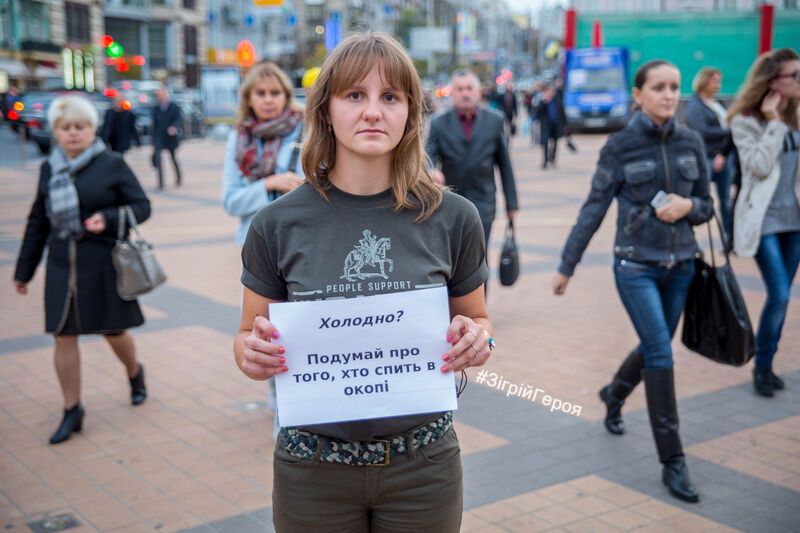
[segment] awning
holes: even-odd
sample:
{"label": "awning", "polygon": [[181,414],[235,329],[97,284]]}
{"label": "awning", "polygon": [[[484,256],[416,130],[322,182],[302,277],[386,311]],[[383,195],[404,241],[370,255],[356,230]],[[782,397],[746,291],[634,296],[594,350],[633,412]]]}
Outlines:
{"label": "awning", "polygon": [[60,78],[63,76],[61,69],[43,66],[37,66],[33,73],[21,61],[4,58],[0,58],[0,70],[6,73],[9,77],[18,78],[23,78],[32,77],[33,79]]}

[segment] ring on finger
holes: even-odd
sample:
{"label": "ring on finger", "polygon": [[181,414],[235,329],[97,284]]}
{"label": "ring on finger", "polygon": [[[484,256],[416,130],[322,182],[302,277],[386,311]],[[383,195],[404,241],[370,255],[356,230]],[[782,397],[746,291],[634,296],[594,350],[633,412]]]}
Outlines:
{"label": "ring on finger", "polygon": [[468,330],[465,334],[465,336],[467,332],[468,333],[472,334],[475,340],[479,339],[478,338],[477,334],[473,331],[472,330]]}
{"label": "ring on finger", "polygon": [[473,357],[473,359],[479,355],[480,351],[480,350],[473,345],[470,345],[470,346],[474,351],[475,349],[475,354]]}

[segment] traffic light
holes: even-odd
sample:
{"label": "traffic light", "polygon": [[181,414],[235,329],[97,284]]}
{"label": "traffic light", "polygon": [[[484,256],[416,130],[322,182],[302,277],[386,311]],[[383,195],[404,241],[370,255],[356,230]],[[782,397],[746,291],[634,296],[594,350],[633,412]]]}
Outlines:
{"label": "traffic light", "polygon": [[112,42],[106,49],[106,53],[109,57],[114,58],[118,58],[124,56],[124,49],[120,44],[116,42]]}
{"label": "traffic light", "polygon": [[237,62],[243,67],[250,67],[256,62],[256,52],[253,43],[246,39],[241,41],[237,44],[236,51]]}

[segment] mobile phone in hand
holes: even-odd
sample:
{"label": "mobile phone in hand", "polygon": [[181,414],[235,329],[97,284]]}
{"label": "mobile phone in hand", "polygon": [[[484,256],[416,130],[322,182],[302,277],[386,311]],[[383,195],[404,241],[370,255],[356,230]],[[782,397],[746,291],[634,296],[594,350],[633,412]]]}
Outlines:
{"label": "mobile phone in hand", "polygon": [[657,210],[670,202],[668,194],[664,190],[659,190],[650,202],[652,207]]}

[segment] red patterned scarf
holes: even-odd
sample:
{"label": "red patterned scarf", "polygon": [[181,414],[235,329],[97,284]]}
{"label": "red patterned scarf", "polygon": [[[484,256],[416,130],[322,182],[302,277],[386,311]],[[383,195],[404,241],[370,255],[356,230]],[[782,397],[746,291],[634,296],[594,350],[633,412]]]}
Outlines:
{"label": "red patterned scarf", "polygon": [[[239,129],[237,140],[237,149],[236,158],[239,168],[249,181],[254,181],[274,174],[277,155],[283,138],[295,130],[300,120],[298,114],[291,110],[287,110],[279,116],[270,120],[259,122],[253,117],[247,118]],[[258,156],[258,139],[262,139],[263,145],[260,160]]]}

